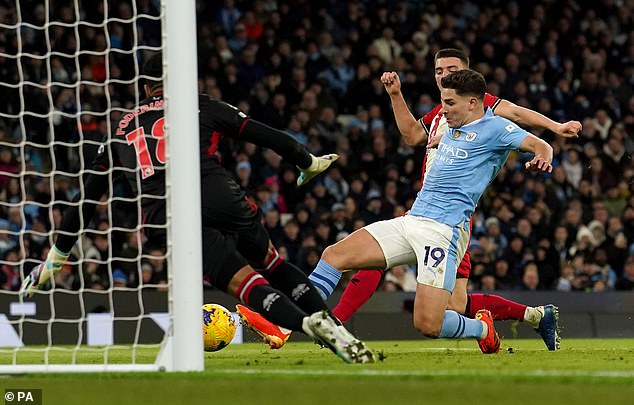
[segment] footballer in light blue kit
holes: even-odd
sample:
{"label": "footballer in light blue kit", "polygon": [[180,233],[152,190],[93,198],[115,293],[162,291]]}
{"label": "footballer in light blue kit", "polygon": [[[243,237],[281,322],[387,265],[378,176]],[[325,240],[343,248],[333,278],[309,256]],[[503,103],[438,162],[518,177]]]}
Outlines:
{"label": "footballer in light blue kit", "polygon": [[411,209],[410,215],[423,216],[451,226],[467,225],[478,200],[488,185],[496,176],[512,150],[519,150],[521,143],[529,133],[507,119],[493,114],[490,108],[486,108],[484,117],[459,128],[450,128],[441,141],[426,180]]}
{"label": "footballer in light blue kit", "polygon": [[528,170],[552,172],[552,148],[546,142],[523,130],[510,121],[492,114],[490,109],[485,110],[483,103],[487,85],[482,75],[466,68],[441,79],[442,112],[450,129],[442,138],[433,162],[426,175],[424,185],[408,215],[369,224],[326,249],[310,278],[314,283],[329,287],[327,293],[337,285],[342,271],[372,268],[389,268],[404,264],[417,264],[418,271],[413,320],[415,328],[428,337],[460,338],[475,337],[483,353],[499,353],[500,343],[490,312],[485,310],[478,311],[475,319],[469,319],[446,307],[455,284],[457,267],[465,252],[469,237],[469,221],[477,202],[489,183],[496,176],[512,149],[535,153],[533,159],[525,164]]}
{"label": "footballer in light blue kit", "polygon": [[[452,228],[450,240],[431,241],[423,247],[424,254],[422,264],[419,256],[418,266],[428,273],[418,275],[425,283],[452,291],[455,281],[455,271],[467,247],[469,235],[469,222],[478,201],[488,185],[504,164],[511,150],[519,150],[522,141],[530,134],[507,119],[494,115],[488,107],[483,117],[459,128],[450,128],[440,142],[433,162],[426,176],[426,180],[408,215],[434,220],[436,224],[430,223],[435,229],[439,223]],[[447,255],[445,269],[440,265]]]}

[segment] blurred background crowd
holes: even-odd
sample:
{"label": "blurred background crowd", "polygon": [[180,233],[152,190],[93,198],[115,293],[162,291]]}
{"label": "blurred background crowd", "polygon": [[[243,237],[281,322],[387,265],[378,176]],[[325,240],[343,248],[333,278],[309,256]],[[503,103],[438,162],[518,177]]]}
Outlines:
{"label": "blurred background crowd", "polygon": [[[401,143],[388,98],[379,79],[383,71],[396,71],[401,78],[403,93],[415,117],[420,117],[438,104],[439,94],[434,79],[433,53],[449,46],[463,49],[470,55],[471,67],[485,75],[491,93],[559,121],[580,120],[584,127],[579,139],[563,139],[534,127],[529,130],[554,146],[554,173],[544,176],[524,171],[521,163],[528,157],[513,153],[482,199],[474,217],[470,250],[473,268],[470,288],[478,290],[550,290],[596,292],[634,289],[634,0],[563,1],[486,1],[252,0],[213,1],[197,1],[199,90],[235,105],[254,118],[286,132],[308,147],[314,155],[337,152],[341,157],[330,171],[303,188],[294,186],[298,172],[272,151],[227,139],[217,152],[223,163],[264,212],[264,222],[281,254],[309,274],[325,247],[366,224],[405,213],[419,190],[424,147],[411,148]],[[159,2],[150,0],[68,1],[63,0],[20,2],[23,23],[17,28],[15,1],[0,0],[0,22],[13,26],[0,32],[0,289],[18,290],[22,272],[46,256],[52,233],[73,196],[81,190],[79,178],[114,121],[138,102],[141,63],[160,42]],[[74,254],[84,262],[67,266],[56,282],[66,288],[102,288],[166,282],[165,254],[148,244],[137,226],[136,204],[115,174],[108,197],[116,200],[110,207],[103,201]],[[402,266],[386,273],[383,290],[415,290],[415,269]]]}

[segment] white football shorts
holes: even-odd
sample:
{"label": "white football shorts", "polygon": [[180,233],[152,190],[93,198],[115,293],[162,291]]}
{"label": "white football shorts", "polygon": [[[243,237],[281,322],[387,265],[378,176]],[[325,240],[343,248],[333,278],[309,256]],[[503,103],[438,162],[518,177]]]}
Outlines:
{"label": "white football shorts", "polygon": [[427,218],[409,215],[405,215],[388,220],[372,223],[364,228],[376,239],[383,251],[388,268],[404,264],[411,265],[416,264],[418,268],[417,273],[417,279],[418,283],[444,289],[451,292],[454,288],[457,269],[467,248],[470,235],[468,227],[460,226],[452,227]]}

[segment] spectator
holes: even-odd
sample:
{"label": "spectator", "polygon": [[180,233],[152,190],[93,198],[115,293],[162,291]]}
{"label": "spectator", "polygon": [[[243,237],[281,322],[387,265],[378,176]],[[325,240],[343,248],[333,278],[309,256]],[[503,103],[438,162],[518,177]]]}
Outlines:
{"label": "spectator", "polygon": [[385,274],[383,289],[386,291],[399,291],[412,292],[416,291],[417,282],[414,272],[406,266],[402,265],[400,266],[396,266],[390,269]]}
{"label": "spectator", "polygon": [[380,192],[375,190],[371,190],[368,194],[367,202],[364,208],[361,212],[361,217],[367,225],[390,217],[389,215],[384,215],[382,209],[382,201]]}
{"label": "spectator", "polygon": [[612,243],[609,243],[607,248],[608,252],[608,262],[617,274],[618,277],[623,274],[624,262],[625,264],[628,254],[628,242],[627,238],[623,232],[618,232],[615,236]]}
{"label": "spectator", "polygon": [[87,249],[84,254],[84,262],[83,275],[85,282],[87,288],[102,290],[108,288],[110,284],[109,279],[109,268],[108,264],[109,252],[109,243],[107,234],[99,233],[92,238],[92,243]]}
{"label": "spectator", "polygon": [[255,13],[251,10],[247,10],[244,14],[242,21],[248,40],[252,42],[257,42],[263,34],[264,28],[262,24],[256,17]]}
{"label": "spectator", "polygon": [[342,52],[338,52],[333,56],[331,64],[323,71],[318,76],[325,81],[333,90],[336,96],[341,100],[346,95],[349,85],[355,77],[355,70],[347,64],[344,58],[344,54]]}
{"label": "spectator", "polygon": [[509,265],[507,261],[503,259],[498,259],[494,264],[494,268],[493,275],[495,279],[495,285],[496,289],[503,290],[512,290],[516,284],[518,280],[513,279],[509,271]]}
{"label": "spectator", "polygon": [[538,290],[539,286],[539,274],[537,266],[535,263],[530,262],[524,266],[520,289],[526,291],[534,291]]}
{"label": "spectator", "polygon": [[19,172],[18,162],[14,154],[11,149],[4,147],[0,147],[0,190],[4,190],[7,183],[11,177]]}
{"label": "spectator", "polygon": [[126,273],[122,270],[120,269],[115,269],[112,273],[113,287],[118,288],[116,287],[123,288],[127,287],[128,281],[128,277]]}
{"label": "spectator", "polygon": [[284,234],[280,243],[280,246],[284,246],[287,251],[288,261],[292,263],[297,264],[297,255],[299,250],[301,246],[300,231],[300,227],[295,219],[289,219],[283,226]]}
{"label": "spectator", "polygon": [[284,236],[284,231],[281,225],[280,220],[280,212],[275,209],[271,209],[264,214],[263,222],[266,229],[269,235],[271,240],[275,246],[279,246],[283,244]]}
{"label": "spectator", "polygon": [[336,115],[334,109],[331,107],[327,106],[322,108],[318,119],[315,125],[315,128],[323,139],[325,139],[329,144],[334,145],[339,138],[343,137],[343,129],[340,123],[336,122]]}
{"label": "spectator", "polygon": [[573,265],[566,264],[562,267],[559,278],[557,281],[556,288],[557,291],[568,292],[572,291],[572,281],[575,275],[575,270]]}
{"label": "spectator", "polygon": [[300,143],[304,145],[308,144],[308,136],[304,132],[302,128],[301,123],[296,114],[290,117],[286,131],[288,133],[296,139]]}
{"label": "spectator", "polygon": [[165,287],[167,282],[167,265],[166,258],[160,248],[150,247],[144,255],[144,259],[142,261],[142,285],[149,285],[147,284],[157,285],[159,289]]}
{"label": "spectator", "polygon": [[573,291],[579,291],[588,292],[592,291],[593,283],[591,277],[594,271],[594,263],[589,259],[584,259],[582,255],[577,255],[573,261],[575,268],[575,273],[574,277],[571,282],[572,287]]}
{"label": "spectator", "polygon": [[485,221],[486,235],[492,248],[493,257],[498,258],[502,256],[508,245],[508,241],[505,235],[502,234],[499,219],[495,217],[490,217]]}
{"label": "spectator", "polygon": [[511,278],[519,280],[521,278],[524,265],[525,257],[524,259],[525,249],[524,242],[523,238],[517,235],[512,237],[508,247],[503,256],[504,259],[508,262],[509,266],[509,271],[511,275]]}
{"label": "spectator", "polygon": [[543,239],[535,250],[534,259],[539,273],[540,289],[547,290],[553,289],[560,273],[559,265],[555,251],[550,247],[550,243],[547,239]]}
{"label": "spectator", "polygon": [[324,177],[324,185],[330,195],[334,197],[337,202],[342,202],[348,194],[350,190],[350,187],[347,181],[343,176],[339,167],[335,167],[327,173]]}
{"label": "spectator", "polygon": [[592,122],[598,133],[600,138],[604,141],[608,138],[608,133],[612,126],[613,122],[605,109],[601,108],[596,111],[594,117],[592,120]]}
{"label": "spectator", "polygon": [[350,233],[352,230],[352,225],[350,221],[346,218],[346,206],[342,203],[336,203],[332,205],[329,223],[332,230],[337,233],[344,231]]}
{"label": "spectator", "polygon": [[581,226],[577,232],[576,237],[576,242],[571,248],[570,254],[575,255],[580,254],[589,255],[591,252],[597,245],[596,241],[592,232],[587,226]]}
{"label": "spectator", "polygon": [[9,251],[16,247],[17,243],[15,239],[11,237],[9,229],[9,221],[0,218],[0,256],[4,256]]}
{"label": "spectator", "polygon": [[383,29],[381,37],[373,41],[372,45],[377,55],[385,65],[389,66],[393,61],[396,58],[401,55],[402,49],[401,45],[394,39],[394,32],[391,28],[387,27]]}
{"label": "spectator", "polygon": [[231,36],[234,32],[235,27],[242,14],[240,10],[235,6],[235,0],[224,0],[223,5],[218,12],[217,18],[224,33]]}
{"label": "spectator", "polygon": [[565,155],[565,159],[562,163],[562,166],[565,172],[566,177],[571,184],[575,188],[579,187],[579,183],[583,175],[583,168],[578,151],[575,147],[571,147]]}
{"label": "spectator", "polygon": [[482,291],[494,291],[498,289],[496,282],[496,278],[492,274],[488,273],[486,273],[481,277],[480,282],[480,288],[478,288]]}
{"label": "spectator", "polygon": [[617,280],[617,274],[610,266],[608,262],[607,251],[603,248],[597,248],[594,252],[594,258],[595,270],[591,277],[592,281],[595,283],[602,282],[602,291],[611,290],[615,289],[615,284]]}
{"label": "spectator", "polygon": [[18,251],[14,250],[7,250],[1,257],[4,264],[0,265],[0,289],[12,291],[16,291],[19,289],[21,282],[18,263],[20,259]]}
{"label": "spectator", "polygon": [[236,166],[236,171],[237,181],[239,185],[247,191],[247,193],[252,193],[255,188],[255,183],[252,176],[252,168],[250,163],[247,159],[239,162]]}
{"label": "spectator", "polygon": [[634,256],[630,256],[626,261],[623,276],[616,281],[615,285],[615,289],[620,290],[629,291],[634,290]]}

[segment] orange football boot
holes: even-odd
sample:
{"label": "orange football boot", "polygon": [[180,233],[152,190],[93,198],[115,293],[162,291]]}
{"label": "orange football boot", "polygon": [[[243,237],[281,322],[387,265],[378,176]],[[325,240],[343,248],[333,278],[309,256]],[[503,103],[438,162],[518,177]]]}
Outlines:
{"label": "orange football boot", "polygon": [[498,334],[495,329],[493,323],[493,318],[489,310],[483,309],[476,313],[475,319],[480,320],[487,324],[488,330],[487,336],[484,339],[478,340],[478,344],[481,350],[484,354],[491,354],[498,353],[500,349],[500,340]]}
{"label": "orange football boot", "polygon": [[236,305],[236,309],[241,319],[243,325],[261,337],[264,342],[269,345],[271,349],[279,349],[286,343],[292,332],[285,332],[278,326],[269,321],[257,312],[251,310],[245,306],[239,304]]}

